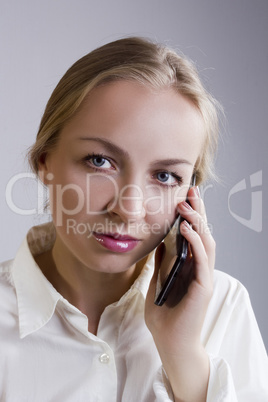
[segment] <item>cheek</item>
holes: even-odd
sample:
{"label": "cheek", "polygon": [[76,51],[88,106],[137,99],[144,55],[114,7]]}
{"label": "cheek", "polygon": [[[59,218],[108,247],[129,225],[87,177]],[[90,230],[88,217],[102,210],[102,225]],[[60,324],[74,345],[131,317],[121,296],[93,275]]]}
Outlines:
{"label": "cheek", "polygon": [[162,191],[158,189],[157,193],[152,194],[146,198],[144,204],[146,211],[146,222],[150,227],[150,234],[156,244],[160,242],[171,227],[176,217],[176,203],[174,202],[173,195],[174,192],[168,190]]}
{"label": "cheek", "polygon": [[147,216],[152,217],[154,216],[160,219],[166,218],[173,219],[176,215],[177,205],[185,199],[188,191],[188,186],[169,187],[163,190],[156,185],[153,189],[152,187],[146,192],[146,196],[144,202],[144,207],[147,213]]}
{"label": "cheek", "polygon": [[73,184],[61,184],[49,185],[49,192],[50,206],[54,222],[56,226],[62,226],[64,221],[70,217],[75,217],[80,214],[83,209],[84,209],[85,201],[84,193],[82,188],[76,184],[72,183]]}
{"label": "cheek", "polygon": [[182,185],[178,187],[177,187],[174,192],[173,199],[176,206],[181,202],[185,200],[187,196],[187,194],[189,190],[189,185]]}
{"label": "cheek", "polygon": [[84,188],[87,207],[87,213],[105,212],[109,203],[113,200],[117,200],[119,192],[118,186],[116,182],[113,178],[109,176],[105,176],[99,173],[94,173],[92,174],[87,174],[85,186]]}
{"label": "cheek", "polygon": [[54,217],[57,221],[57,225],[60,226],[67,217],[78,217],[80,215],[94,215],[99,212],[103,212],[106,208],[108,203],[115,198],[118,191],[115,181],[111,178],[96,173],[96,174],[77,175],[66,175],[63,177],[56,177],[48,186],[51,210]]}
{"label": "cheek", "polygon": [[169,188],[161,191],[158,186],[155,190],[148,193],[145,202],[144,202],[147,214],[146,217],[146,221],[150,227],[151,231],[151,235],[156,239],[156,242],[162,239],[165,235],[171,228],[175,220],[178,215],[177,208],[178,203],[182,202],[186,197],[188,190],[188,186],[181,186],[174,188]]}
{"label": "cheek", "polygon": [[50,202],[50,206],[53,214],[57,216],[61,213],[71,214],[72,213],[76,213],[82,209],[84,205],[85,201],[84,184],[80,182],[73,176],[68,177],[68,174],[63,177],[59,177],[58,174],[48,186]]}

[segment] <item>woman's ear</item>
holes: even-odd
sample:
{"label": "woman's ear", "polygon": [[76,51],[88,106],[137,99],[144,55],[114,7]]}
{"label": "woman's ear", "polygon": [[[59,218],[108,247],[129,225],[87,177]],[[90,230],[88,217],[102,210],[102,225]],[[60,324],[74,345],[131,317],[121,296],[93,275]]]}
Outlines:
{"label": "woman's ear", "polygon": [[47,176],[49,172],[47,165],[47,152],[46,154],[45,152],[40,155],[38,163],[38,176],[44,185],[47,185],[48,183],[48,178]]}

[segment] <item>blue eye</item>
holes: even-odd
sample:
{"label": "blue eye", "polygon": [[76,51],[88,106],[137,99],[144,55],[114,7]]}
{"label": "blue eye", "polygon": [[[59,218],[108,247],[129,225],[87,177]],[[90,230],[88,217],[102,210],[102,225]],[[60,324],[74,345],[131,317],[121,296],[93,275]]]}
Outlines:
{"label": "blue eye", "polygon": [[182,182],[182,178],[175,174],[176,173],[172,173],[165,171],[161,171],[163,172],[159,172],[155,175],[158,181],[162,184],[167,186],[171,186],[178,185]]}
{"label": "blue eye", "polygon": [[92,157],[92,163],[97,167],[103,167],[101,166],[105,165],[106,161],[106,159],[100,156],[94,156],[96,157]]}
{"label": "blue eye", "polygon": [[106,158],[101,155],[89,155],[86,157],[86,161],[90,163],[93,167],[101,169],[101,168],[105,169],[109,169],[113,166],[112,165],[107,158]]}
{"label": "blue eye", "polygon": [[170,174],[166,172],[161,172],[157,174],[157,177],[159,181],[163,182],[167,182],[169,180],[170,176]]}

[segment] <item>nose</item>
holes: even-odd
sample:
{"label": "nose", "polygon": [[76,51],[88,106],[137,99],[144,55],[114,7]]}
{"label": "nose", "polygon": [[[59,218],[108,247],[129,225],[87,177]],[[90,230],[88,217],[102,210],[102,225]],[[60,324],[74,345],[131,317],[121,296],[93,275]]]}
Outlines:
{"label": "nose", "polygon": [[146,215],[146,211],[144,207],[144,196],[142,188],[140,186],[133,184],[128,184],[122,187],[115,198],[108,203],[107,209],[110,214],[115,214],[120,216],[121,220],[125,222],[130,221],[138,221],[143,219]]}

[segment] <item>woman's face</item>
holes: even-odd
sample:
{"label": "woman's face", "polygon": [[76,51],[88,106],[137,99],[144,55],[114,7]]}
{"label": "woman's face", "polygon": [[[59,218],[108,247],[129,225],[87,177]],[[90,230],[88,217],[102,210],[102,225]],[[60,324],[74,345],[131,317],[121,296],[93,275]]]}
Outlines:
{"label": "woman's face", "polygon": [[186,197],[194,166],[201,151],[204,139],[204,125],[200,114],[193,104],[172,89],[156,90],[132,82],[120,81],[107,84],[94,89],[89,95],[78,112],[62,129],[56,149],[46,155],[45,161],[40,166],[45,182],[49,188],[51,209],[57,232],[56,245],[66,257],[75,259],[88,268],[102,272],[123,272],[149,253],[159,244],[176,218],[176,205]]}

